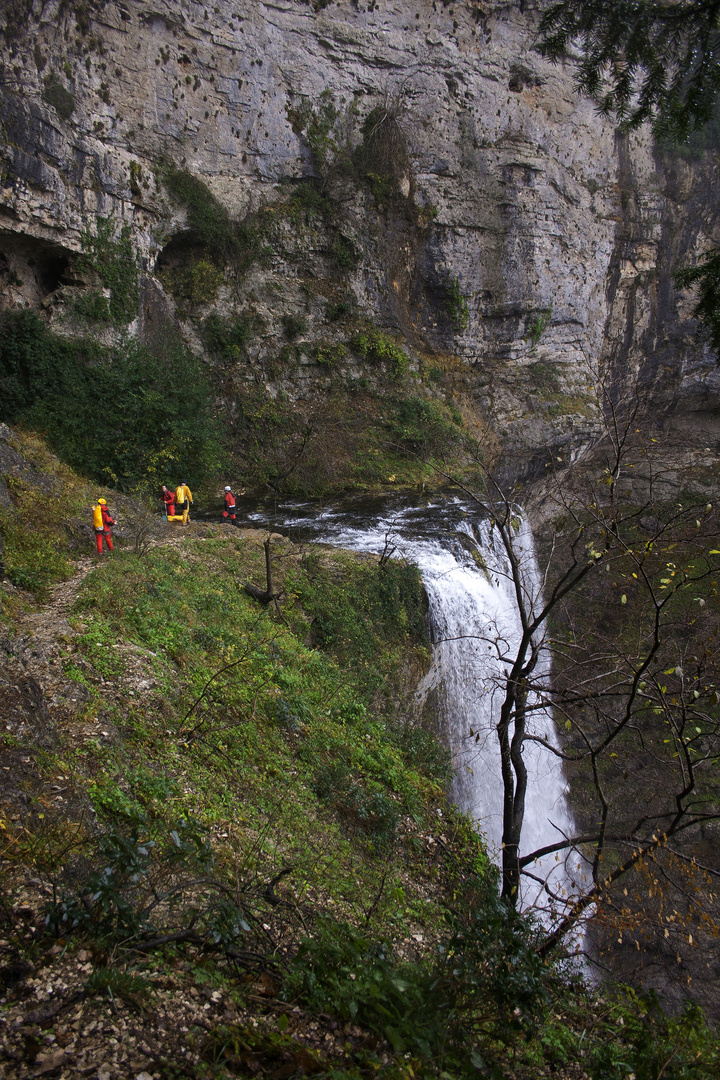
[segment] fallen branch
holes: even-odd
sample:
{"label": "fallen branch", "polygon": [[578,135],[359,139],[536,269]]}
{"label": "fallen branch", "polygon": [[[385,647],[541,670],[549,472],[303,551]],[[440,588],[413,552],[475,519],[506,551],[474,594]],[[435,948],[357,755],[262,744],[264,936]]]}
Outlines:
{"label": "fallen branch", "polygon": [[87,997],[84,989],[76,992],[69,997],[54,1004],[45,1006],[18,1019],[12,1026],[11,1030],[16,1030],[25,1025],[38,1024],[42,1024],[53,1018],[61,1012]]}

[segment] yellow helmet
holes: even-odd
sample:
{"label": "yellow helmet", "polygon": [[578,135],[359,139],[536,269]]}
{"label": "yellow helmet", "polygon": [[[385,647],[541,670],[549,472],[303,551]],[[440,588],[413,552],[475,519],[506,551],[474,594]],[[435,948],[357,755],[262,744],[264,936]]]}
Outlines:
{"label": "yellow helmet", "polygon": [[102,505],[106,505],[106,500],[103,498],[99,498],[98,500],[98,504]]}

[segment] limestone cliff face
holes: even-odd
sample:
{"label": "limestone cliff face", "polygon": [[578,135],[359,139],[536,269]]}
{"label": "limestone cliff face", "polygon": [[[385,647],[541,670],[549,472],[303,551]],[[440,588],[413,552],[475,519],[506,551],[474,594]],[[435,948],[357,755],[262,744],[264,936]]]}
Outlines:
{"label": "limestone cliff face", "polygon": [[[671,270],[718,239],[717,167],[709,156],[686,160],[658,155],[648,132],[623,137],[574,91],[572,65],[550,66],[533,49],[537,13],[528,6],[339,0],[333,3],[167,0],[16,0],[2,47],[1,108],[0,268],[3,303],[43,304],[60,328],[68,294],[82,285],[72,267],[84,230],[95,231],[99,216],[130,226],[145,277],[143,313],[133,327],[143,335],[161,311],[174,312],[162,272],[183,258],[184,211],[168,199],[157,170],[168,161],[202,179],[237,221],[268,207],[273,241],[263,259],[221,284],[213,304],[175,311],[189,340],[199,347],[197,323],[215,304],[222,313],[252,311],[262,329],[227,383],[227,398],[251,379],[302,407],[330,389],[327,367],[313,350],[296,349],[294,362],[280,363],[283,318],[302,315],[300,339],[320,336],[330,344],[342,331],[323,318],[329,298],[344,296],[376,323],[403,335],[418,376],[441,358],[443,374],[431,392],[458,400],[469,423],[500,449],[508,472],[531,477],[542,469],[547,451],[566,459],[591,440],[599,424],[592,387],[608,376],[616,389],[638,378],[648,401],[695,432],[711,421],[720,389],[712,358],[694,342],[690,298],[672,289]],[[380,185],[335,181],[334,196],[340,218],[329,228],[305,221],[300,227],[281,212],[301,178],[322,173],[320,158],[360,144],[365,118],[376,109],[390,110],[402,138],[396,170],[400,197],[391,199]],[[332,117],[312,143],[308,125],[311,117]],[[338,242],[356,254],[345,266],[331,255]],[[346,378],[358,376],[357,357],[340,362]]]}

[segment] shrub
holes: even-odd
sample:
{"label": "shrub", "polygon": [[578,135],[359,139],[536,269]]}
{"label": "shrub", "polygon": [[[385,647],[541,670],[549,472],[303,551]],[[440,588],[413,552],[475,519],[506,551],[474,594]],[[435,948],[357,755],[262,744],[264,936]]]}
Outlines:
{"label": "shrub", "polygon": [[44,86],[43,97],[46,102],[54,107],[59,117],[67,122],[75,108],[75,100],[73,96],[64,86],[56,74],[51,73],[44,78]]}
{"label": "shrub", "polygon": [[283,992],[288,1000],[299,999],[314,1011],[331,1013],[376,1033],[391,1043],[396,1053],[414,1052],[426,1060],[442,1054],[441,1048],[452,1018],[453,1004],[446,994],[446,987],[434,981],[431,965],[417,964],[398,965],[387,943],[374,941],[349,924],[336,922],[328,918],[317,923],[314,937],[302,941]]}
{"label": "shrub", "polygon": [[315,182],[306,180],[296,185],[288,204],[291,209],[298,211],[303,211],[310,216],[331,217],[335,214],[336,208],[334,204],[319,188]]}
{"label": "shrub", "polygon": [[331,167],[342,153],[344,142],[339,126],[342,115],[335,102],[331,91],[326,89],[319,95],[317,106],[313,106],[307,99],[297,109],[288,108],[288,116],[294,132],[299,135],[303,134],[312,154],[315,166],[322,177],[326,178]]}
{"label": "shrub", "polygon": [[348,300],[340,300],[340,301],[328,303],[325,312],[325,316],[328,322],[337,322],[348,318],[353,312],[354,308],[352,302]]}
{"label": "shrub", "polygon": [[204,321],[202,327],[202,335],[205,346],[211,353],[220,358],[229,361],[237,361],[244,355],[248,343],[251,337],[254,323],[252,316],[246,315],[225,319],[216,312],[211,312]]}
{"label": "shrub", "polygon": [[339,269],[344,272],[349,271],[356,268],[359,260],[359,253],[355,244],[351,239],[337,231],[333,238],[331,246],[331,254]]}
{"label": "shrub", "polygon": [[229,255],[234,245],[233,229],[228,212],[210,191],[203,181],[186,170],[168,164],[161,171],[161,177],[173,202],[178,205],[184,206],[187,212],[188,230],[195,241],[211,252],[215,261],[224,261]]}
{"label": "shrub", "polygon": [[393,848],[399,816],[398,807],[386,792],[377,787],[373,789],[352,779],[348,766],[343,761],[335,761],[321,768],[316,775],[314,789],[317,796],[332,806],[346,822],[363,833],[372,842],[373,851],[386,852]]}
{"label": "shrub", "polygon": [[99,289],[92,289],[78,297],[72,302],[72,308],[76,316],[88,322],[105,323],[112,321],[108,301],[104,294]]}
{"label": "shrub", "polygon": [[170,340],[154,351],[134,340],[109,350],[95,343],[62,338],[50,332],[33,311],[7,311],[0,320],[0,421],[24,424],[47,432],[50,445],[67,463],[93,479],[129,490],[139,485],[152,487],[163,480],[167,469],[201,478],[217,467],[221,456],[218,428],[214,419],[212,389],[200,361],[179,342]]}
{"label": "shrub", "polygon": [[710,1080],[716,1076],[720,1060],[720,1049],[699,1008],[691,1003],[677,1016],[670,1018],[665,1015],[656,996],[652,993],[637,1000],[631,992],[626,1003],[620,1003],[614,1018],[621,1030],[621,1037],[610,1039],[593,1051],[589,1065],[591,1080],[623,1080],[633,1074],[639,1080],[656,1080],[659,1076],[665,1080]]}
{"label": "shrub", "polygon": [[[105,940],[151,936],[173,915],[182,925],[187,918],[198,923],[198,931],[208,944],[226,945],[238,940],[249,928],[237,906],[215,891],[215,882],[208,880],[201,910],[184,911],[179,902],[185,889],[191,892],[198,874],[209,875],[214,862],[206,830],[193,819],[182,819],[167,833],[163,830],[155,839],[141,838],[138,826],[127,832],[112,826],[90,853],[90,868],[72,891],[62,893],[46,906],[45,924],[52,933],[65,935],[77,930]],[[159,905],[159,893],[176,898],[166,906]]]}
{"label": "shrub", "polygon": [[186,266],[180,267],[166,274],[171,290],[176,298],[184,299],[195,305],[212,303],[216,298],[218,290],[223,280],[223,273],[208,259],[200,258]]}
{"label": "shrub", "polygon": [[552,303],[546,309],[542,309],[531,323],[525,336],[525,340],[529,340],[531,344],[531,353],[535,353],[536,348],[551,320],[553,308]]}
{"label": "shrub", "polygon": [[359,332],[352,337],[349,344],[354,351],[362,357],[378,363],[388,363],[393,366],[395,374],[401,374],[407,370],[409,361],[404,349],[391,338],[380,330],[374,329],[367,329]]}
{"label": "shrub", "polygon": [[327,367],[331,367],[343,361],[346,357],[346,347],[341,343],[318,342],[313,346],[312,353],[312,358],[319,364]]}
{"label": "shrub", "polygon": [[392,418],[389,423],[391,434],[403,450],[422,455],[443,453],[458,444],[462,436],[458,419],[452,415],[447,407],[419,397],[409,397],[396,402]]}
{"label": "shrub", "polygon": [[499,899],[492,873],[478,883],[482,902],[464,916],[447,913],[445,933],[437,948],[436,957],[417,962],[398,962],[387,943],[375,941],[348,924],[324,919],[315,926],[314,936],[302,942],[283,990],[285,998],[299,1000],[313,1010],[329,1012],[356,1023],[388,1041],[396,1053],[411,1054],[454,1076],[500,1075],[484,1057],[483,1038],[490,1053],[497,1038],[506,1047],[513,1034],[528,1035],[545,1010],[548,972],[534,950],[532,921],[517,914]]}
{"label": "shrub", "polygon": [[362,140],[354,155],[356,168],[370,185],[374,197],[379,203],[401,198],[399,181],[410,174],[410,160],[407,138],[402,121],[403,106],[400,95],[386,96],[385,101],[371,110],[362,124]]}
{"label": "shrub", "polygon": [[285,314],[281,319],[284,335],[288,341],[293,341],[298,337],[306,332],[307,328],[307,321],[302,316],[291,314]]}
{"label": "shrub", "polygon": [[[96,232],[94,236],[88,228],[82,235],[83,254],[78,258],[78,266],[99,278],[102,285],[110,289],[110,300],[106,304],[110,319],[117,324],[127,323],[136,316],[139,301],[137,256],[131,241],[131,231],[129,226],[123,226],[115,238],[115,222],[110,217],[97,219]],[[95,299],[85,300],[79,297],[75,302],[76,311],[85,305],[85,317],[106,318],[101,312],[101,307],[96,294]]]}
{"label": "shrub", "polygon": [[420,574],[415,565],[392,561],[385,564],[381,570],[374,566],[349,566],[344,581],[329,589],[323,575],[319,570],[314,580],[301,579],[296,587],[304,608],[312,618],[311,633],[316,646],[333,653],[341,663],[354,667],[375,659],[385,644],[395,636],[406,635],[417,643],[425,642],[424,594]]}
{"label": "shrub", "polygon": [[461,290],[457,277],[451,277],[445,287],[445,309],[451,320],[456,331],[461,332],[468,328],[469,321],[469,310],[467,301]]}

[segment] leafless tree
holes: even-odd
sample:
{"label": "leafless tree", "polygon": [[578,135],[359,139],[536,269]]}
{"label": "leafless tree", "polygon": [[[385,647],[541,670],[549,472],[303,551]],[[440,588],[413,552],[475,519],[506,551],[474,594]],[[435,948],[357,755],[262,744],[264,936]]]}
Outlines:
{"label": "leafless tree", "polygon": [[[545,544],[541,591],[530,587],[516,535],[517,503],[489,474],[485,496],[463,489],[492,522],[503,549],[521,624],[519,641],[495,643],[504,669],[498,687],[502,699],[496,729],[500,752],[503,792],[502,845],[502,895],[510,904],[518,904],[523,876],[536,876],[535,861],[548,856],[583,858],[590,881],[571,897],[552,896],[559,914],[539,949],[544,955],[557,947],[583,918],[607,902],[619,882],[634,879],[651,864],[658,894],[674,868],[693,861],[693,842],[720,817],[720,736],[717,586],[717,514],[704,498],[689,496],[682,504],[669,499],[655,439],[642,427],[636,397],[627,405],[606,398],[601,402],[606,420],[604,437],[576,467],[547,479],[544,516],[553,523]],[[521,855],[528,780],[524,751],[531,739],[562,762],[578,794],[578,829],[537,850]],[[551,710],[561,735],[560,743],[536,733],[528,720],[538,710]],[[638,893],[627,901],[618,925],[633,928],[650,907]],[[553,668],[539,661],[548,649]]]}

